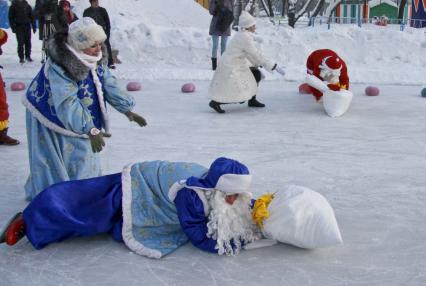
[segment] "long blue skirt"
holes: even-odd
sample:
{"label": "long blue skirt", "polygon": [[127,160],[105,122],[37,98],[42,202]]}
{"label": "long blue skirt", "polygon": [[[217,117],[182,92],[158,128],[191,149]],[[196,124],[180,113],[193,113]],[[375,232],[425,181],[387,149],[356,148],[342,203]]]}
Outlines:
{"label": "long blue skirt", "polygon": [[26,236],[31,243],[36,249],[40,249],[53,242],[59,242],[69,238],[76,237],[90,236],[102,233],[111,233],[113,238],[118,241],[122,242],[122,194],[121,173],[81,180],[68,181],[52,185],[37,195],[31,202],[23,212],[23,216],[26,226]]}

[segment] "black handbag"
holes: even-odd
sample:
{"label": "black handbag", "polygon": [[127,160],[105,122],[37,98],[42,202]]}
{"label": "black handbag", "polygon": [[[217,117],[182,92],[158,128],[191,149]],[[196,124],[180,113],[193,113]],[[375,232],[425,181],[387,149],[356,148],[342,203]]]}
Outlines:
{"label": "black handbag", "polygon": [[217,13],[217,17],[216,28],[219,32],[223,33],[229,28],[232,23],[234,19],[233,12],[223,5],[223,3],[219,2],[218,3],[216,13]]}

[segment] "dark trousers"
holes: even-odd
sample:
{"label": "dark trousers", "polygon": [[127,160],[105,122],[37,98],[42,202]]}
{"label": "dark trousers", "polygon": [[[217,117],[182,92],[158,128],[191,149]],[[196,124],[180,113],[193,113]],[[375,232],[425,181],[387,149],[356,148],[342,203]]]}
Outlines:
{"label": "dark trousers", "polygon": [[[31,26],[30,24],[26,24],[24,25],[17,25],[15,29],[17,41],[17,49],[18,55],[20,59],[24,59],[24,56],[28,59],[31,55]],[[25,54],[24,54],[24,50],[25,50]]]}
{"label": "dark trousers", "polygon": [[105,43],[108,53],[108,66],[112,65],[114,64],[112,56],[112,51],[109,39],[109,37],[107,37],[107,38],[104,43]]}
{"label": "dark trousers", "polygon": [[255,79],[258,84],[261,80],[261,75],[262,75],[260,70],[258,68],[254,67],[250,67],[250,69],[252,73],[255,78]]}

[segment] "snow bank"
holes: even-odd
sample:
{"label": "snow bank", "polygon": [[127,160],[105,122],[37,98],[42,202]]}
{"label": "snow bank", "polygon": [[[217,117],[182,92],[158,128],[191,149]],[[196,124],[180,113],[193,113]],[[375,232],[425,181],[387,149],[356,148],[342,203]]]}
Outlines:
{"label": "snow bank", "polygon": [[[137,1],[125,0],[118,1],[110,0],[103,0],[101,5],[108,9],[112,23],[112,45],[120,50],[120,56],[124,63],[119,70],[119,76],[123,78],[174,79],[210,79],[212,75],[210,68],[210,58],[211,40],[208,34],[208,28],[211,17],[208,12],[193,0],[181,0],[177,2],[173,0],[141,0]],[[333,25],[330,31],[326,25],[318,25],[312,28],[305,27],[294,30],[283,26],[275,26],[266,19],[259,19],[257,36],[264,52],[281,64],[288,66],[286,80],[300,81],[304,78],[306,57],[315,49],[330,48],[339,53],[348,64],[351,81],[360,83],[417,84],[425,83],[424,74],[426,43],[424,30],[407,28],[402,32],[396,26],[380,27],[365,24],[361,29],[355,25]],[[77,11],[82,11],[87,5],[84,1],[76,4]],[[267,77],[269,79],[282,79],[274,74]]]}
{"label": "snow bank", "polygon": [[[192,0],[102,0],[100,4],[108,10],[112,25],[112,46],[119,50],[119,57],[123,62],[115,73],[119,78],[131,80],[164,79],[189,80],[210,80],[213,74],[211,70],[211,37],[207,34],[211,17],[207,10]],[[309,53],[316,49],[327,48],[335,50],[348,64],[351,83],[397,84],[425,84],[426,48],[425,29],[414,29],[407,27],[403,32],[399,31],[399,26],[391,25],[384,27],[373,25],[364,25],[360,28],[353,24],[332,25],[329,31],[326,24],[292,29],[285,26],[275,26],[266,18],[260,18],[257,24],[257,39],[264,53],[288,68],[284,79],[276,74],[267,74],[267,80],[302,81],[305,75],[305,62]],[[26,64],[17,70],[16,41],[12,35],[1,59],[7,71],[5,77],[20,79],[31,79],[39,67],[38,61],[32,65]],[[89,6],[88,1],[74,1],[74,10],[80,18],[83,10]],[[41,57],[41,43],[33,37],[33,53],[36,60]]]}

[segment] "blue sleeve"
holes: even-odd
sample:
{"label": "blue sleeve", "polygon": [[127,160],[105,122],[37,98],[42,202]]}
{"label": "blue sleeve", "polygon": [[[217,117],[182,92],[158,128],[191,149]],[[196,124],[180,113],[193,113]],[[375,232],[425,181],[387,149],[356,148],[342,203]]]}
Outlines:
{"label": "blue sleeve", "polygon": [[105,67],[105,71],[103,76],[104,80],[104,96],[107,102],[112,106],[118,111],[122,113],[132,110],[135,105],[134,98],[128,94],[123,90],[119,88],[117,80],[111,73],[109,69]]}
{"label": "blue sleeve", "polygon": [[204,207],[201,200],[195,192],[189,189],[185,188],[179,191],[174,201],[177,210],[178,216],[182,229],[194,246],[208,252],[217,253],[217,249],[215,249],[216,244],[216,240],[207,237],[208,228],[207,227],[208,218],[204,214]]}
{"label": "blue sleeve", "polygon": [[74,82],[59,72],[56,67],[51,66],[48,70],[48,78],[49,78],[53,104],[55,108],[58,119],[61,121],[65,128],[79,134],[86,134],[95,126],[92,119],[90,112],[82,103],[77,96],[78,90],[78,86],[76,82]]}

